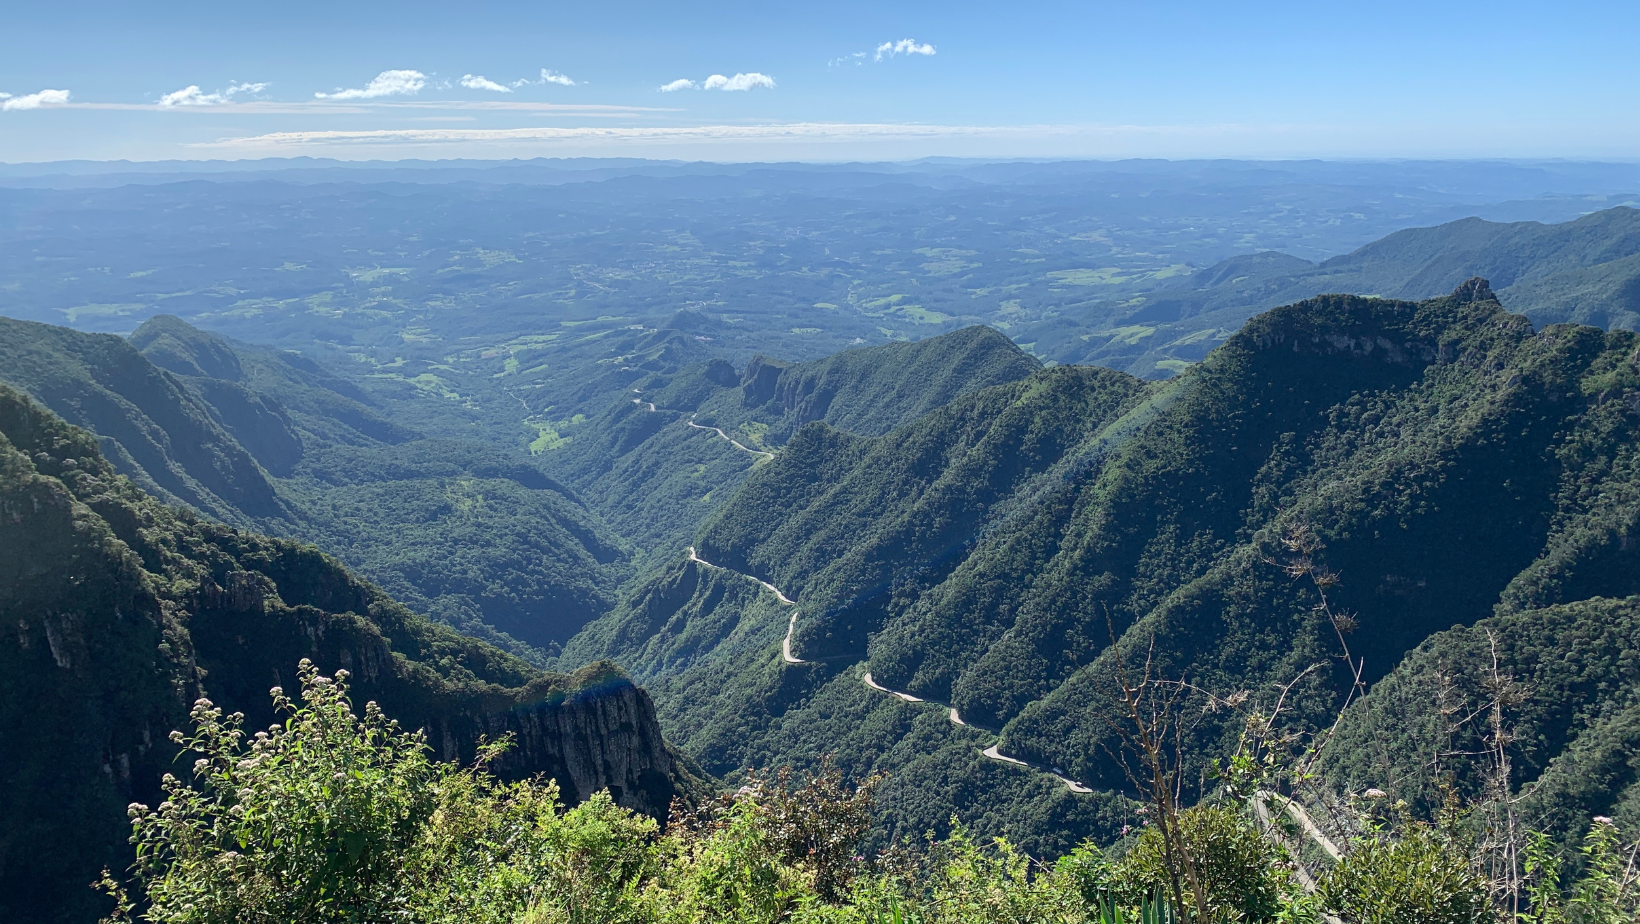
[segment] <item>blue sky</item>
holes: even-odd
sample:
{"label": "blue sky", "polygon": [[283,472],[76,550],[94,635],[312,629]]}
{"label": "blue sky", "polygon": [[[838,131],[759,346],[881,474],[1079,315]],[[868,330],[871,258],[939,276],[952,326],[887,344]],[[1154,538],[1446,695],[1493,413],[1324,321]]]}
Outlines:
{"label": "blue sky", "polygon": [[226,158],[304,155],[352,158],[618,155],[724,160],[903,158],[926,156],[1570,157],[1640,159],[1640,3],[1595,2],[1168,3],[656,3],[350,2],[267,4],[134,3],[14,4],[0,21],[0,160]]}

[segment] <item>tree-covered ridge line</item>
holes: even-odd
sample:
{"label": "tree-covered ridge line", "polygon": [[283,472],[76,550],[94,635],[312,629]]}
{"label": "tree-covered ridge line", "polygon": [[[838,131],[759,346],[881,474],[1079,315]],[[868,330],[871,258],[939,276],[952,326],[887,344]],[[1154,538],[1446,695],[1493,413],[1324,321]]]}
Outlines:
{"label": "tree-covered ridge line", "polygon": [[[1299,523],[1319,537],[1322,564],[1343,577],[1333,601],[1360,621],[1351,645],[1373,685],[1435,632],[1517,610],[1531,622],[1543,607],[1636,594],[1635,418],[1640,409],[1635,335],[1566,325],[1535,331],[1476,280],[1448,297],[1417,303],[1329,295],[1268,312],[1163,391],[1114,373],[1061,368],[973,394],[882,437],[864,439],[816,424],[803,428],[700,533],[701,557],[776,584],[804,603],[790,640],[798,665],[777,657],[787,616],[671,565],[656,573],[566,648],[567,663],[601,654],[622,660],[655,695],[664,726],[711,771],[812,760],[827,752],[851,773],[891,772],[878,796],[880,835],[939,829],[953,812],[1047,854],[1070,848],[1065,831],[1111,836],[1127,811],[1105,795],[1126,790],[1107,732],[1113,656],[1154,650],[1157,669],[1224,698],[1241,691],[1256,701],[1298,676],[1285,708],[1308,721],[1336,710],[1352,687],[1313,594],[1275,565],[1274,540]],[[1571,838],[1590,814],[1626,814],[1632,778],[1616,764],[1627,721],[1616,715],[1569,729],[1566,738],[1513,745],[1518,789],[1588,729],[1588,761],[1608,767],[1577,797],[1544,796],[1540,826]],[[1081,804],[1000,779],[989,761],[968,760],[976,732],[862,687],[864,669],[884,688],[952,705],[965,720],[1001,729],[1001,750],[1094,786]],[[1356,785],[1403,788],[1410,804],[1429,800],[1412,766],[1430,752],[1431,722],[1412,723],[1407,744]],[[1235,742],[1236,724],[1223,714],[1194,723],[1187,738],[1198,769]],[[1574,709],[1617,708],[1633,682],[1577,687]],[[1346,730],[1379,707],[1371,694],[1346,715]]]}
{"label": "tree-covered ridge line", "polygon": [[86,921],[92,901],[78,887],[103,864],[124,865],[122,805],[153,793],[177,750],[163,742],[202,691],[264,727],[271,718],[265,689],[291,679],[291,667],[301,658],[355,674],[357,687],[408,728],[424,729],[442,759],[469,761],[483,740],[510,734],[518,745],[493,767],[508,778],[544,772],[556,778],[569,802],[609,788],[621,803],[660,815],[674,793],[700,784],[662,738],[648,697],[611,663],[589,664],[572,674],[549,673],[412,612],[311,546],[240,531],[150,498],[102,457],[96,440],[7,386],[0,386],[0,587],[0,733],[7,743],[1,756],[0,916],[25,920]]}
{"label": "tree-covered ridge line", "polygon": [[[1034,348],[1067,361],[1096,362],[1151,376],[1151,368],[1177,371],[1181,360],[1199,360],[1259,312],[1324,293],[1344,293],[1416,300],[1441,295],[1471,276],[1487,277],[1495,284],[1502,304],[1540,326],[1570,322],[1612,329],[1640,329],[1640,304],[1635,297],[1635,281],[1640,270],[1640,211],[1623,204],[1552,225],[1533,221],[1498,222],[1469,217],[1431,227],[1410,227],[1318,263],[1273,250],[1233,256],[1136,297],[1106,334],[1067,318],[1039,323]],[[1078,348],[1078,341],[1099,346]]]}

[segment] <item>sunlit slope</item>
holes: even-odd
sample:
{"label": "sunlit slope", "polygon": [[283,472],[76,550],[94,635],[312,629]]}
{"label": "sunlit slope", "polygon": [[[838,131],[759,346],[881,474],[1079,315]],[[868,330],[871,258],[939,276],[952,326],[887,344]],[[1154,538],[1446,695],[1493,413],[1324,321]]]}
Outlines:
{"label": "sunlit slope", "polygon": [[[869,690],[859,679],[867,626],[876,624],[903,591],[947,573],[963,559],[971,539],[1002,513],[997,504],[1070,462],[1073,451],[1098,442],[1098,432],[1142,404],[1150,386],[1112,370],[1060,368],[974,392],[881,437],[860,437],[818,422],[805,427],[768,463],[759,466],[732,504],[704,530],[700,553],[711,565],[679,560],[641,583],[611,615],[592,624],[566,648],[566,664],[617,652],[656,696],[662,719],[682,746],[716,771],[791,761],[810,763],[827,753],[853,773],[881,766],[898,768],[884,791],[884,832],[913,837],[945,826],[953,813],[982,820],[983,831],[1006,833],[1045,850],[1066,849],[1087,833],[1111,834],[1121,819],[1108,800],[1077,802],[1059,781],[1014,770],[979,754],[993,739],[982,730],[953,726],[946,717]],[[808,663],[787,665],[780,654],[791,610],[748,575],[774,580],[800,601],[795,648]]]}
{"label": "sunlit slope", "polygon": [[[699,624],[756,624],[761,650],[694,645],[687,658],[646,661],[668,727],[719,771],[754,762],[812,761],[828,751],[853,768],[893,771],[886,827],[922,824],[951,808],[1044,845],[1094,824],[1099,811],[1034,828],[1019,819],[1044,817],[1029,797],[986,788],[996,768],[969,764],[961,747],[936,770],[926,763],[965,737],[1106,791],[1126,788],[1111,731],[1117,653],[1225,697],[1244,690],[1256,698],[1304,673],[1287,704],[1294,722],[1329,723],[1351,683],[1332,624],[1316,610],[1315,588],[1286,574],[1280,537],[1302,525],[1323,544],[1317,561],[1342,576],[1331,603],[1360,622],[1348,643],[1374,684],[1433,633],[1501,614],[1640,592],[1635,453],[1640,391],[1636,335],[1568,325],[1540,331],[1502,308],[1484,281],[1470,280],[1451,295],[1419,303],[1332,295],[1261,314],[1195,369],[1156,386],[1103,370],[1061,367],[972,395],[874,440],[811,424],[754,475],[697,539],[704,560],[773,583],[798,602],[788,665],[777,646],[789,608],[754,615],[748,606],[702,593],[664,594],[684,577],[654,578],[569,651],[626,657],[646,649],[661,624],[680,637]],[[1239,730],[1232,712],[1193,718],[1187,742],[1203,768]],[[968,726],[863,686],[865,669],[881,687],[954,707]],[[720,729],[696,702],[733,703],[733,727]],[[1588,800],[1618,799],[1617,782]],[[1550,745],[1537,766],[1564,749]]]}
{"label": "sunlit slope", "polygon": [[[1274,538],[1295,524],[1308,524],[1326,545],[1322,561],[1344,578],[1332,595],[1335,608],[1357,614],[1361,628],[1349,642],[1374,682],[1431,633],[1519,605],[1524,585],[1550,586],[1583,596],[1624,596],[1640,590],[1640,569],[1621,535],[1633,520],[1631,461],[1635,436],[1635,335],[1578,327],[1552,327],[1539,334],[1470,285],[1453,297],[1414,304],[1330,297],[1263,315],[1201,369],[1203,393],[1220,386],[1227,400],[1197,417],[1228,425],[1199,454],[1224,461],[1248,450],[1259,457],[1242,480],[1214,479],[1223,485],[1187,511],[1163,519],[1164,530],[1130,561],[1168,561],[1171,581],[1130,581],[1131,591],[1108,599],[1129,659],[1154,644],[1162,669],[1213,690],[1264,689],[1319,662],[1329,666],[1299,691],[1301,710],[1322,721],[1347,683],[1331,627],[1313,608],[1314,594],[1268,562],[1282,556]],[[1112,651],[1092,651],[1090,662],[1020,710],[1004,736],[1019,752],[1057,761],[1115,786],[1121,775],[1100,756],[1110,734],[1092,704],[1107,700],[1115,667]],[[1209,719],[1197,728],[1203,744],[1235,730]],[[1271,407],[1286,386],[1312,404]],[[1302,379],[1283,379],[1282,372],[1307,367]],[[1535,603],[1563,602],[1539,593]]]}
{"label": "sunlit slope", "polygon": [[1232,257],[1141,296],[1094,332],[1072,318],[1044,322],[1018,338],[1038,341],[1035,350],[1068,359],[1113,365],[1146,375],[1169,371],[1155,364],[1170,359],[1198,360],[1259,311],[1329,292],[1409,299],[1434,298],[1474,275],[1490,279],[1503,305],[1539,325],[1572,322],[1607,328],[1637,329],[1640,317],[1640,211],[1624,206],[1597,211],[1564,223],[1496,222],[1471,217],[1430,227],[1404,229],[1345,254],[1315,263],[1275,251]]}
{"label": "sunlit slope", "polygon": [[155,366],[123,338],[106,334],[89,334],[50,325],[0,318],[0,380],[27,391],[66,420],[97,433],[105,453],[121,472],[165,499],[187,504],[222,519],[243,524],[259,518],[276,518],[290,515],[263,469],[220,423],[214,409],[175,378]]}
{"label": "sunlit slope", "polygon": [[[672,363],[658,362],[610,401],[605,412],[573,425],[573,439],[543,456],[551,470],[638,547],[670,557],[689,540],[701,523],[728,500],[749,471],[784,446],[803,425],[820,420],[848,433],[871,436],[885,433],[979,389],[1028,377],[1041,365],[993,328],[971,327],[925,340],[849,350],[820,360],[790,364],[758,355],[742,371],[721,359],[693,363],[671,372]],[[674,322],[688,328],[693,318],[682,312]]]}

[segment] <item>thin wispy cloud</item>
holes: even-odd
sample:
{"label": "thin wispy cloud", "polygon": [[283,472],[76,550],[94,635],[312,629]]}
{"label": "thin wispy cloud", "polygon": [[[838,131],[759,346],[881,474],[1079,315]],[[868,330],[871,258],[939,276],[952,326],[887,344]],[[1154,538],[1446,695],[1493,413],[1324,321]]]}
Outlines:
{"label": "thin wispy cloud", "polygon": [[907,38],[894,42],[884,42],[877,47],[875,53],[875,60],[881,61],[885,58],[903,54],[908,55],[932,56],[936,54],[936,48],[930,44],[918,44],[915,40]]}
{"label": "thin wispy cloud", "polygon": [[3,98],[0,102],[0,111],[30,110],[67,104],[70,100],[71,94],[69,90],[45,89],[35,93],[18,96],[12,96],[8,94],[0,94]]}
{"label": "thin wispy cloud", "polygon": [[507,93],[513,92],[512,88],[488,79],[480,75],[466,74],[459,80],[462,86],[470,89],[485,90],[494,92]]}
{"label": "thin wispy cloud", "polygon": [[863,65],[868,59],[880,63],[887,59],[902,55],[933,56],[938,53],[934,45],[926,43],[919,43],[912,39],[907,38],[900,40],[880,43],[873,51],[860,51],[830,59],[827,63],[828,67],[835,67],[848,64]]}
{"label": "thin wispy cloud", "polygon": [[874,138],[922,138],[960,136],[1001,136],[1075,133],[1086,129],[1073,126],[987,126],[902,123],[783,123],[779,124],[634,127],[540,127],[501,129],[429,128],[423,129],[337,130],[285,132],[223,139],[196,147],[285,148],[301,146],[548,142],[613,142],[617,143],[755,141],[845,141]]}
{"label": "thin wispy cloud", "polygon": [[252,96],[259,95],[271,84],[265,82],[251,83],[231,82],[228,88],[211,93],[205,93],[195,84],[162,96],[158,104],[162,107],[193,106],[218,106],[231,102],[235,96],[243,94]]}
{"label": "thin wispy cloud", "polygon": [[482,99],[392,99],[356,101],[308,100],[278,102],[269,100],[239,100],[212,106],[179,106],[161,109],[153,103],[91,102],[65,102],[52,107],[80,110],[147,112],[161,111],[207,115],[365,114],[399,110],[448,111],[508,111],[566,115],[571,114],[605,117],[633,113],[681,111],[676,109],[605,104],[568,104],[520,99],[513,95],[509,97]]}
{"label": "thin wispy cloud", "polygon": [[414,95],[427,85],[426,75],[419,71],[406,69],[383,71],[363,88],[344,89],[340,88],[331,93],[315,92],[315,98],[337,100],[371,99],[397,95]]}
{"label": "thin wispy cloud", "polygon": [[538,80],[523,78],[512,82],[509,86],[515,88],[532,85],[539,85],[554,84],[568,87],[577,85],[577,81],[562,73],[546,68],[541,68]]}

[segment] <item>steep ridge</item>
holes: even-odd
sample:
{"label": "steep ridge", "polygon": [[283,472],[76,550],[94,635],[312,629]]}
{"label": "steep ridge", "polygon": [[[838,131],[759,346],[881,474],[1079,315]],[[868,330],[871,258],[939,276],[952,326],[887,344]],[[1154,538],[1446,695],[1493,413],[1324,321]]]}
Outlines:
{"label": "steep ridge", "polygon": [[[995,756],[993,736],[978,727],[950,722],[949,711],[883,696],[866,685],[857,666],[865,641],[843,635],[869,623],[903,585],[945,573],[984,527],[999,501],[1068,459],[1071,452],[1145,402],[1146,385],[1110,370],[1060,368],[969,394],[901,429],[875,439],[854,436],[820,423],[811,424],[749,478],[733,506],[704,531],[701,549],[655,576],[565,648],[565,664],[614,651],[657,696],[663,721],[685,748],[717,772],[773,761],[806,760],[833,749],[846,769],[868,771],[861,752],[893,745],[915,726],[936,738],[933,773],[953,785],[928,800],[926,775],[908,771],[887,784],[888,829],[910,837],[946,825],[953,810],[970,816],[977,803],[991,799],[992,829],[1070,848],[1082,834],[1119,828],[1108,799],[1080,805],[1065,802],[1078,787]],[[815,737],[836,744],[803,751],[777,746],[772,739],[783,733]],[[751,582],[748,575],[803,602],[794,609]]]}
{"label": "steep ridge", "polygon": [[722,358],[698,362],[672,372],[657,371],[636,378],[620,399],[580,427],[581,436],[546,457],[551,472],[578,493],[614,527],[661,561],[681,553],[701,523],[730,498],[755,463],[782,447],[803,424],[820,419],[852,434],[880,435],[972,391],[1029,376],[1040,364],[995,330],[975,326],[918,342],[850,350],[812,363],[786,363],[758,356],[740,374]]}
{"label": "steep ridge", "polygon": [[245,525],[257,519],[289,517],[290,513],[253,457],[219,424],[211,408],[168,373],[154,366],[123,338],[104,334],[88,334],[44,324],[0,318],[0,380],[27,392],[67,420],[99,435],[106,455],[121,472],[168,501],[185,503],[220,519]]}
{"label": "steep ridge", "polygon": [[[688,562],[666,568],[565,649],[578,660],[616,655],[655,693],[663,725],[713,770],[834,756],[846,768],[892,772],[880,798],[884,835],[938,827],[949,811],[1047,852],[1120,819],[1126,778],[1110,758],[1117,652],[1226,697],[1244,689],[1254,703],[1315,665],[1289,699],[1295,722],[1328,723],[1350,685],[1331,624],[1316,612],[1314,591],[1283,572],[1280,537],[1302,526],[1319,540],[1318,563],[1343,577],[1331,601],[1360,622],[1348,644],[1375,684],[1435,632],[1488,617],[1640,592],[1633,458],[1640,411],[1640,338],[1569,325],[1534,333],[1527,319],[1505,312],[1484,280],[1471,280],[1449,296],[1419,303],[1341,296],[1317,298],[1262,314],[1197,368],[1156,387],[1105,371],[1061,367],[971,395],[886,436],[869,440],[814,423],[800,431],[699,534],[699,557],[778,586],[803,604],[789,638],[793,664],[779,657],[791,613],[729,592],[711,574],[690,579]],[[1000,729],[997,751],[1095,788],[1088,796],[1010,785],[966,756],[984,737],[978,726]],[[1544,746],[1530,769],[1585,746],[1588,761],[1610,760],[1630,721],[1618,708],[1593,739]],[[1203,764],[1235,737],[1231,712],[1195,720],[1187,742]],[[1629,799],[1619,772],[1577,797],[1581,807]],[[1370,783],[1386,788],[1417,777],[1405,766]],[[950,704],[968,727],[905,697]]]}
{"label": "steep ridge", "polygon": [[0,385],[0,661],[0,873],[0,919],[37,921],[90,920],[99,904],[87,885],[104,865],[119,868],[128,862],[124,805],[133,800],[151,801],[176,752],[165,736],[185,724],[192,699],[205,694],[255,728],[273,721],[267,688],[291,682],[297,661],[309,657],[323,670],[350,669],[357,701],[374,700],[406,726],[423,729],[441,759],[470,760],[479,737],[515,736],[516,744],[496,768],[512,778],[541,772],[558,779],[568,799],[578,800],[606,787],[624,804],[660,815],[674,793],[699,784],[668,750],[647,695],[608,662],[589,665],[572,675],[543,673],[491,646],[453,633],[406,609],[313,548],[222,527],[146,496],[101,457],[95,439]]}
{"label": "steep ridge", "polygon": [[1442,703],[1489,703],[1500,678],[1505,685],[1504,731],[1515,739],[1510,754],[1523,824],[1557,834],[1570,848],[1581,836],[1586,818],[1609,815],[1621,826],[1640,824],[1640,721],[1640,597],[1598,597],[1541,608],[1512,611],[1431,636],[1346,714],[1330,757],[1331,773],[1344,784],[1364,788],[1388,780],[1398,794],[1426,810],[1438,805],[1450,780],[1475,797],[1492,772],[1489,739],[1494,734],[1487,717],[1443,716]]}
{"label": "steep ridge", "polygon": [[[1535,336],[1522,318],[1504,313],[1482,283],[1470,283],[1452,297],[1416,304],[1327,297],[1262,316],[1200,370],[1218,392],[1220,428],[1219,445],[1197,453],[1223,459],[1251,443],[1256,456],[1241,494],[1197,509],[1194,565],[1160,588],[1128,594],[1122,646],[1130,660],[1154,642],[1164,669],[1206,688],[1232,692],[1295,677],[1310,663],[1330,664],[1331,679],[1300,698],[1311,721],[1322,721],[1346,678],[1327,624],[1311,609],[1313,595],[1264,562],[1281,556],[1274,539],[1293,524],[1307,523],[1326,545],[1323,562],[1345,578],[1333,601],[1363,627],[1350,644],[1374,682],[1428,635],[1507,605],[1511,584],[1546,569],[1540,558],[1585,532],[1591,505],[1602,518],[1624,517],[1583,495],[1625,496],[1635,435],[1635,335],[1575,327],[1550,328]],[[1036,759],[1062,759],[1089,778],[1118,786],[1117,771],[1099,758],[1109,741],[1095,704],[1109,699],[1115,654],[1108,649],[1017,712],[1003,739]],[[1275,423],[1256,420],[1298,368],[1330,356],[1331,374],[1314,369],[1304,392],[1320,409]],[[1621,597],[1639,590],[1640,571],[1627,564],[1605,571],[1582,591]],[[1615,527],[1553,568],[1558,584],[1591,558],[1623,547]],[[1231,729],[1207,719],[1196,732],[1204,749]],[[1358,377],[1349,392],[1329,394],[1316,385]],[[1170,562],[1192,562],[1185,550],[1168,541]],[[987,652],[974,671],[1005,663]],[[1307,417],[1321,426],[1287,431]],[[977,690],[1007,692],[990,681]]]}
{"label": "steep ridge", "polygon": [[611,605],[629,555],[618,538],[566,488],[527,460],[474,439],[431,438],[389,419],[394,411],[353,382],[297,354],[233,342],[165,315],[146,321],[129,340],[1,318],[0,375],[97,434],[118,467],[148,489],[224,522],[318,543],[419,611],[543,663],[548,651]]}
{"label": "steep ridge", "polygon": [[286,477],[303,457],[305,444],[395,445],[420,437],[417,432],[387,420],[379,402],[362,389],[299,354],[236,342],[194,327],[171,315],[158,315],[142,323],[130,336],[130,343],[156,365],[174,374],[212,409],[216,418],[276,477]]}
{"label": "steep ridge", "polygon": [[1038,370],[1041,364],[992,327],[975,326],[925,340],[845,351],[826,358],[804,363],[783,363],[764,356],[754,357],[742,376],[737,400],[703,402],[703,415],[741,423],[755,422],[767,427],[770,440],[783,443],[809,422],[822,421],[843,430],[865,436],[878,436],[974,390],[1023,378]]}

